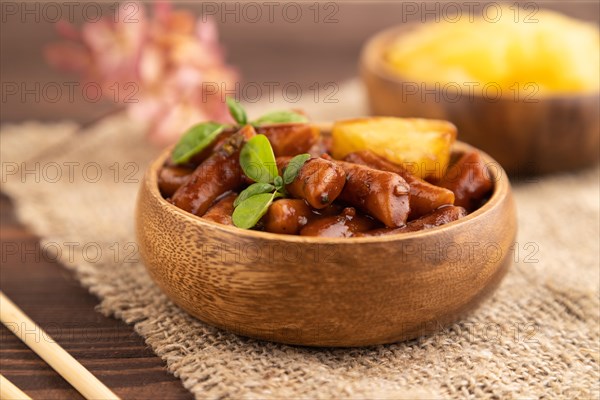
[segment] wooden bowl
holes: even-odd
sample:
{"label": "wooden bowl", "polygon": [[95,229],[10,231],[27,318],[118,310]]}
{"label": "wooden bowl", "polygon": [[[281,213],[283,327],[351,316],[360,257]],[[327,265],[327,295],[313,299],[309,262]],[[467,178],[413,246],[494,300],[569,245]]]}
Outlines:
{"label": "wooden bowl", "polygon": [[600,97],[598,93],[546,97],[532,96],[535,87],[521,87],[517,100],[514,92],[504,93],[497,100],[493,87],[485,94],[483,86],[473,89],[470,95],[468,88],[460,85],[440,83],[438,88],[401,77],[388,66],[383,57],[390,44],[399,36],[413,30],[414,26],[407,25],[386,30],[376,35],[367,42],[363,49],[360,64],[361,75],[365,83],[372,113],[376,115],[431,118],[449,120],[457,126],[461,139],[487,152],[499,162],[510,175],[523,176],[575,169],[593,165],[599,161],[600,133],[599,117]]}
{"label": "wooden bowl", "polygon": [[[209,324],[246,336],[283,343],[313,346],[363,346],[401,341],[434,331],[446,324],[453,322],[472,309],[497,285],[511,264],[516,228],[515,208],[507,175],[489,156],[483,155],[495,182],[493,194],[484,206],[461,220],[430,230],[385,237],[335,239],[282,235],[236,228],[207,221],[177,208],[163,199],[157,187],[157,172],[169,154],[169,149],[149,167],[141,186],[137,202],[136,227],[140,253],[150,275],[171,300],[192,315]],[[465,144],[457,144],[458,149],[467,149]]]}

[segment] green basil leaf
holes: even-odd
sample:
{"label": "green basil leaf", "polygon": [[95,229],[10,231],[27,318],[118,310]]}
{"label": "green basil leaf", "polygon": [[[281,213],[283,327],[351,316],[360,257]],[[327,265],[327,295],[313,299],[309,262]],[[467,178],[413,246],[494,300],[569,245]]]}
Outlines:
{"label": "green basil leaf", "polygon": [[283,189],[284,183],[282,177],[278,175],[274,179],[273,185],[274,183],[275,189],[276,187],[278,191],[279,190]]}
{"label": "green basil leaf", "polygon": [[274,186],[268,183],[254,183],[246,188],[245,190],[241,192],[235,200],[232,206],[236,207],[242,202],[248,198],[256,195],[271,192],[275,190]]}
{"label": "green basil leaf", "polygon": [[256,182],[267,183],[271,183],[277,175],[277,167],[273,150],[270,143],[265,135],[259,134],[247,141],[240,153],[240,164],[244,172],[248,177]]}
{"label": "green basil leaf", "polygon": [[301,154],[296,156],[291,159],[286,167],[283,172],[283,180],[286,185],[292,183],[297,176],[301,167],[311,158],[310,154]]}
{"label": "green basil leaf", "polygon": [[269,193],[258,194],[248,198],[239,204],[233,211],[232,218],[234,225],[243,229],[249,229],[255,226],[260,219],[267,211],[277,194],[277,192]]}
{"label": "green basil leaf", "polygon": [[247,125],[247,115],[245,111],[241,105],[233,98],[227,96],[226,101],[230,113],[234,120],[240,125]]}
{"label": "green basil leaf", "polygon": [[269,124],[290,123],[301,123],[308,122],[308,118],[302,114],[292,111],[275,111],[266,114],[255,120],[251,122],[252,125],[257,126],[265,125]]}
{"label": "green basil leaf", "polygon": [[198,153],[211,143],[224,129],[225,125],[213,122],[205,122],[193,126],[186,131],[174,148],[171,157],[173,163],[180,164],[188,162],[192,156]]}

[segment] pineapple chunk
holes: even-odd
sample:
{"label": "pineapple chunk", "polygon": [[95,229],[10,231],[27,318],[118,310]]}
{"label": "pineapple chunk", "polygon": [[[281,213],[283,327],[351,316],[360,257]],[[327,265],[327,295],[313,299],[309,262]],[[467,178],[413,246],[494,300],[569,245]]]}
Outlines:
{"label": "pineapple chunk", "polygon": [[400,78],[413,82],[424,82],[443,86],[447,83],[460,84],[470,82],[478,95],[486,95],[481,91],[484,84],[493,83],[502,89],[502,95],[511,98],[518,89],[521,96],[569,93],[597,93],[600,87],[600,37],[597,25],[579,20],[545,9],[531,11],[515,8],[514,4],[500,5],[498,20],[493,22],[481,15],[475,18],[467,13],[456,21],[442,21],[438,23],[420,25],[393,40],[383,55],[391,71],[398,74]]}
{"label": "pineapple chunk", "polygon": [[456,127],[447,121],[437,120],[387,117],[374,117],[339,121],[334,124],[332,132],[332,154],[334,158],[342,159],[350,153],[361,150],[370,150],[394,163],[401,164],[415,175],[423,179],[431,178],[440,179],[448,165],[451,147],[456,138]]}

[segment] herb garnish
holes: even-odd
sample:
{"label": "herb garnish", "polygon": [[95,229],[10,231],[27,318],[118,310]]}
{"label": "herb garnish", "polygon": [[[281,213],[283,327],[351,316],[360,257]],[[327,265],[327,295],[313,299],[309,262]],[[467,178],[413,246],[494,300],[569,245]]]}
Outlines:
{"label": "herb garnish", "polygon": [[[193,126],[186,131],[174,148],[172,154],[171,159],[174,164],[183,164],[188,162],[192,157],[200,152],[214,141],[223,130],[230,127],[231,125],[214,122],[204,122]],[[288,123],[303,123],[309,120],[303,115],[293,111],[274,111],[266,114],[249,123],[254,126],[259,126],[271,124]],[[231,116],[236,122],[235,129],[248,124],[247,116],[246,112],[240,104],[232,98],[227,97],[226,102]]]}
{"label": "herb garnish", "polygon": [[286,196],[285,185],[290,183],[295,179],[304,163],[310,158],[310,154],[300,154],[291,159],[283,172],[283,177],[279,175],[273,150],[270,143],[265,135],[260,134],[251,138],[243,147],[240,154],[240,164],[244,172],[248,177],[256,182],[241,192],[234,202],[234,210],[232,217],[234,225],[240,228],[247,229],[254,227],[261,218],[265,215],[274,199]]}
{"label": "herb garnish", "polygon": [[182,164],[187,162],[196,154],[203,150],[207,146],[222,132],[225,127],[225,125],[212,122],[205,122],[193,126],[184,134],[175,147],[172,153],[171,157],[173,164]]}
{"label": "herb garnish", "polygon": [[308,122],[308,118],[302,114],[292,111],[273,111],[275,112],[270,112],[251,122],[252,126],[259,126],[271,124],[290,123],[303,123]]}
{"label": "herb garnish", "polygon": [[227,96],[226,101],[228,108],[230,114],[236,122],[240,125],[247,125],[247,115],[245,111],[241,105],[233,98]]}

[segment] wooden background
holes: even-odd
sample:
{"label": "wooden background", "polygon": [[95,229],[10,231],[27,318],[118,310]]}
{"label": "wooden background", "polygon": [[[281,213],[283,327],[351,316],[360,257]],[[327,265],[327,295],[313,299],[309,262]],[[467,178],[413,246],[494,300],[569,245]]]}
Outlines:
{"label": "wooden background", "polygon": [[[191,398],[190,394],[181,385],[178,379],[168,374],[162,361],[152,353],[132,329],[120,321],[102,316],[94,310],[97,300],[78,285],[71,273],[56,263],[45,260],[37,247],[38,238],[17,222],[10,199],[0,196],[2,257],[0,271],[0,288],[74,356],[123,398]],[[441,18],[451,9],[443,2],[383,2],[349,2],[340,3],[324,2],[317,5],[320,12],[316,23],[314,19],[314,2],[300,3],[304,16],[294,23],[285,21],[281,12],[276,12],[273,24],[265,17],[254,22],[238,8],[239,23],[235,21],[235,14],[217,17],[223,42],[227,48],[229,61],[239,67],[244,82],[278,82],[282,83],[296,82],[304,88],[343,80],[356,75],[356,62],[362,43],[372,34],[383,28],[407,21],[435,18],[436,6]],[[73,79],[45,67],[41,54],[44,44],[53,39],[55,24],[42,17],[35,21],[35,15],[9,14],[5,4],[15,4],[20,12],[24,3],[3,2],[0,29],[0,84],[32,85],[53,82],[60,84]],[[3,326],[0,330],[0,372],[35,398],[81,398],[71,387]],[[0,122],[4,123],[32,119],[48,120],[69,119],[85,122],[92,120],[112,108],[115,104],[86,102],[80,95],[72,103],[65,95],[56,102],[37,100],[32,96],[6,95],[3,88],[0,111]],[[539,7],[552,8],[583,19],[598,22],[600,10],[599,2],[593,1],[535,2]],[[201,6],[187,2],[176,5],[201,11]],[[324,23],[325,16],[333,12],[334,23]],[[106,11],[114,3],[99,3]],[[18,252],[7,252],[8,246],[18,247]],[[33,10],[36,3],[28,3]]]}

